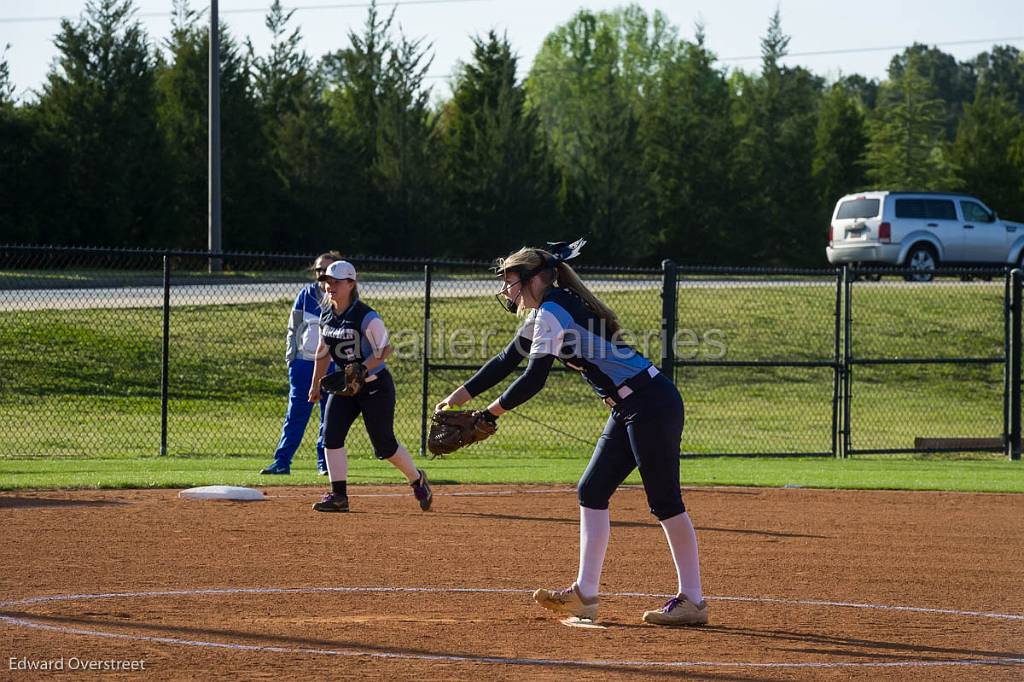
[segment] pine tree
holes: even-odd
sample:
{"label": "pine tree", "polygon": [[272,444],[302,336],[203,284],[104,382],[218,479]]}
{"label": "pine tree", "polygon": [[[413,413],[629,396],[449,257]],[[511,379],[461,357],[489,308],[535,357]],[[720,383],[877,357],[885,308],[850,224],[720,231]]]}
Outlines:
{"label": "pine tree", "polygon": [[[198,13],[189,9],[188,0],[176,0],[171,34],[164,45],[169,61],[161,59],[156,80],[157,99],[156,108],[160,130],[172,160],[173,178],[163,192],[173,200],[169,210],[174,219],[175,230],[172,236],[175,245],[190,248],[206,248],[208,232],[208,68],[209,38],[207,26],[200,23]],[[227,250],[271,249],[269,189],[270,182],[261,123],[249,76],[250,63],[224,25],[220,22],[220,55],[223,248]]]}
{"label": "pine tree", "polygon": [[820,220],[812,175],[817,107],[823,85],[821,79],[802,69],[782,66],[789,40],[782,30],[780,13],[776,11],[770,19],[767,33],[762,40],[762,63],[760,77],[735,80],[740,87],[737,120],[743,131],[739,149],[739,171],[745,176],[739,180],[740,191],[737,209],[738,242],[762,264],[809,265],[819,263],[821,258],[820,243],[809,236],[820,232]]}
{"label": "pine tree", "polygon": [[648,96],[641,134],[645,163],[651,195],[653,220],[658,229],[659,256],[686,263],[735,263],[739,255],[733,253],[728,233],[731,223],[729,212],[735,192],[732,179],[733,152],[736,133],[731,118],[731,93],[723,71],[714,65],[715,57],[706,47],[703,27],[698,26],[695,43],[681,43],[676,53],[666,60],[658,74],[658,80]]}
{"label": "pine tree", "polygon": [[440,178],[440,151],[435,131],[436,119],[430,107],[430,92],[423,82],[430,65],[427,45],[399,34],[397,39],[391,36],[394,11],[386,18],[381,17],[372,1],[362,33],[349,33],[350,46],[326,57],[323,66],[330,79],[328,98],[331,106],[331,120],[352,161],[350,176],[345,179],[351,197],[343,219],[345,232],[359,235],[358,252],[391,252],[398,255],[431,254],[437,245],[433,234],[441,217]]}
{"label": "pine tree", "polygon": [[883,84],[878,108],[868,122],[868,145],[865,157],[868,178],[878,188],[906,190],[948,190],[954,181],[953,171],[947,159],[943,143],[944,106],[942,100],[935,97],[927,80],[922,76],[911,58],[899,79]]}
{"label": "pine tree", "polygon": [[[323,78],[310,57],[300,47],[302,38],[299,28],[288,32],[287,27],[294,10],[285,12],[279,0],[274,0],[264,22],[273,37],[270,52],[267,57],[255,57],[250,43],[249,51],[254,69],[253,84],[259,107],[263,136],[267,144],[267,175],[272,188],[271,201],[272,244],[275,250],[323,250],[321,245],[334,239],[325,236],[332,226],[339,207],[336,203],[338,184],[336,161],[340,144],[329,125],[329,110],[322,97],[324,87]],[[333,242],[330,248],[346,248],[344,244]]]}
{"label": "pine tree", "polygon": [[951,161],[957,169],[958,188],[981,198],[992,208],[1012,219],[1024,219],[1024,181],[1019,164],[1015,162],[1010,151],[1018,139],[1024,138],[1024,117],[1010,99],[994,95],[979,95],[973,103],[966,105],[951,151]]}
{"label": "pine tree", "polygon": [[539,134],[536,112],[526,112],[524,88],[516,82],[517,60],[507,39],[491,31],[486,38],[474,37],[473,61],[460,67],[454,86],[453,96],[441,113],[441,135],[444,146],[444,179],[448,196],[446,219],[454,239],[452,254],[486,259],[526,244],[542,244],[556,218],[554,175]]}
{"label": "pine tree", "polygon": [[0,176],[3,180],[0,184],[0,233],[4,242],[21,243],[40,243],[52,240],[46,209],[53,198],[50,194],[50,185],[43,171],[48,166],[46,150],[39,147],[37,118],[33,107],[15,102],[15,87],[11,79],[6,54],[9,44],[0,54]]}
{"label": "pine tree", "polygon": [[51,183],[54,202],[50,207],[53,222],[65,230],[65,239],[74,243],[150,245],[161,232],[167,212],[161,200],[167,167],[154,113],[154,61],[144,29],[133,17],[133,0],[88,0],[81,22],[62,21],[56,40],[59,55],[47,78],[39,103],[40,123],[48,144],[60,149],[63,160]]}
{"label": "pine tree", "polygon": [[10,44],[6,44],[4,48],[0,53],[0,112],[13,110],[14,106],[14,99],[15,86],[11,79],[9,67],[6,54],[10,48]]}
{"label": "pine tree", "polygon": [[865,117],[860,105],[841,84],[837,83],[830,88],[822,98],[815,135],[815,147],[812,172],[817,192],[820,216],[828,215],[839,197],[864,187],[866,180],[864,167],[860,162],[866,148]]}

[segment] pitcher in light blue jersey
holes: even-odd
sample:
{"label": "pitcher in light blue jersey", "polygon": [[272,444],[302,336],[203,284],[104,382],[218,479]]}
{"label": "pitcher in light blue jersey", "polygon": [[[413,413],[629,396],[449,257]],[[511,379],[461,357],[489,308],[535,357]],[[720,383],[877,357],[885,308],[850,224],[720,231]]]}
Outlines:
{"label": "pitcher in light blue jersey", "polygon": [[542,389],[555,360],[580,373],[611,412],[577,489],[581,517],[579,566],[576,580],[567,590],[538,589],[533,596],[541,606],[561,614],[592,620],[597,616],[600,578],[610,533],[609,500],[629,474],[638,467],[651,512],[663,527],[678,574],[677,594],[662,607],[644,612],[643,621],[655,625],[704,625],[709,617],[702,593],[696,536],[680,492],[679,457],[684,418],[684,404],[674,384],[640,353],[622,341],[618,317],[584,285],[566,261],[578,255],[586,241],[550,244],[550,250],[525,248],[497,261],[496,272],[503,282],[498,302],[526,319],[509,345],[486,363],[474,376],[437,405],[437,409],[460,406],[498,384],[528,358],[526,369],[487,409],[496,417],[528,401]]}

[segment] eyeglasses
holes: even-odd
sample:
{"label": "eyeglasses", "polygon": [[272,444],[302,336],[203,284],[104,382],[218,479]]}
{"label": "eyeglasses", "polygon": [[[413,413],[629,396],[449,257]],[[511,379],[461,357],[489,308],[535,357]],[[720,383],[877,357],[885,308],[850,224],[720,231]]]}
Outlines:
{"label": "eyeglasses", "polygon": [[314,268],[314,272],[321,273],[323,273],[327,271],[327,268]]}

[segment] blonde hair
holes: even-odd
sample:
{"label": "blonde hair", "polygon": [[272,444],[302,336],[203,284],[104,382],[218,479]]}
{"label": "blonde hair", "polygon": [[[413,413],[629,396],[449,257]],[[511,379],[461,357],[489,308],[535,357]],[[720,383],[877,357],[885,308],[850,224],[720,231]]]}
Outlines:
{"label": "blonde hair", "polygon": [[[554,268],[550,264],[556,261],[552,254],[542,249],[524,247],[504,258],[498,258],[495,262],[494,270],[500,276],[508,272],[515,272],[521,275],[532,273],[531,277],[539,277],[545,286],[554,285],[568,290],[577,295],[592,312],[606,323],[609,334],[617,333],[621,326],[615,313],[585,286],[575,271],[566,262],[559,262]],[[524,311],[520,298],[519,309],[520,314]]]}

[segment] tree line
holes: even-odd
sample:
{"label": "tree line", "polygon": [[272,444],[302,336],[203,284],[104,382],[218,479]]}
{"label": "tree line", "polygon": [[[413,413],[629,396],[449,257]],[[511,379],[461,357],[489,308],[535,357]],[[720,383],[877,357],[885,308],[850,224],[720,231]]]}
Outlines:
{"label": "tree line", "polygon": [[[934,47],[914,43],[892,59],[882,82],[853,74],[830,81],[803,68],[783,65],[789,44],[778,12],[768,19],[758,71],[728,70],[707,47],[702,26],[686,41],[662,14],[631,5],[607,13],[581,10],[547,36],[524,80],[517,77],[518,58],[505,35],[475,36],[471,55],[459,65],[445,94],[430,80],[431,46],[398,30],[390,14],[371,4],[363,26],[338,39],[341,47],[316,60],[305,52],[290,13],[274,0],[264,20],[273,40],[265,55],[220,24],[224,249],[311,252],[333,247],[349,253],[486,259],[526,244],[586,236],[594,263],[653,264],[664,258],[703,264],[823,265],[826,230],[834,202],[843,194],[869,188],[964,191],[977,195],[1005,217],[1024,221],[1024,56],[1013,46],[996,46],[963,63]],[[0,242],[204,249],[207,232],[207,26],[185,0],[173,0],[172,33],[156,45],[134,17],[133,0],[89,0],[79,20],[63,20],[55,39],[58,55],[35,99],[18,102],[3,52],[0,58]]]}

